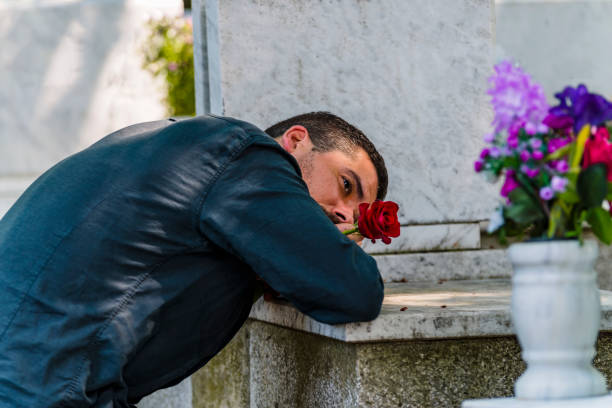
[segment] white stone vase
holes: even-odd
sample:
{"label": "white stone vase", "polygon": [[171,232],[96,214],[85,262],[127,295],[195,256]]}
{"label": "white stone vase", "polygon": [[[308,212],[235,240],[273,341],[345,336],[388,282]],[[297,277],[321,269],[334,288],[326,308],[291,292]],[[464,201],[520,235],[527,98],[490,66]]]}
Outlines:
{"label": "white stone vase", "polygon": [[606,393],[605,378],[591,365],[595,354],[595,345],[600,323],[601,307],[594,266],[598,250],[596,242],[587,240],[582,246],[575,240],[553,240],[512,244],[509,249],[509,255],[514,271],[512,279],[512,319],[522,351],[522,356],[528,368],[515,383],[515,396],[520,399],[546,400],[598,396]]}

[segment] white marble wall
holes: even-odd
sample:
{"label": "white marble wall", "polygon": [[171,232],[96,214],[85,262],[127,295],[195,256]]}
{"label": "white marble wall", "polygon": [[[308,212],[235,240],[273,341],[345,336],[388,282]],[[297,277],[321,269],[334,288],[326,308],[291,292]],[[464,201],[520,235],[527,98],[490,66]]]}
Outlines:
{"label": "white marble wall", "polygon": [[61,159],[87,146],[110,132],[130,124],[162,118],[167,114],[161,100],[163,93],[162,84],[141,68],[142,61],[141,46],[147,31],[144,24],[148,17],[154,15],[182,13],[182,0],[106,0],[102,1],[80,0],[1,0],[0,5],[0,43],[3,47],[0,56],[0,217],[23,190],[35,177]]}
{"label": "white marble wall", "polygon": [[198,95],[211,109],[252,122],[264,128],[277,121],[296,114],[316,110],[328,110],[338,114],[359,127],[370,136],[386,159],[390,173],[390,199],[401,203],[400,217],[403,224],[469,222],[487,218],[494,203],[495,192],[471,168],[491,119],[486,92],[486,80],[492,69],[494,15],[493,0],[388,0],[384,1],[330,0],[307,2],[300,0],[273,1],[217,0],[200,0],[208,14],[199,27],[208,49],[203,82],[213,84],[221,77],[220,88]]}
{"label": "white marble wall", "polygon": [[510,57],[521,64],[535,79],[543,85],[550,99],[554,101],[553,94],[568,85],[575,86],[580,83],[584,83],[590,88],[612,99],[612,56],[610,44],[612,37],[612,0],[496,0],[496,58]]}

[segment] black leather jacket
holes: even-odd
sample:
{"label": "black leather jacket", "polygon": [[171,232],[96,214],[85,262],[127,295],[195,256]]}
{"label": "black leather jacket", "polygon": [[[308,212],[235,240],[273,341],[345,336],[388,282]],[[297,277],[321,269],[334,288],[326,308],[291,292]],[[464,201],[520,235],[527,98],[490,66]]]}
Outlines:
{"label": "black leather jacket", "polygon": [[58,163],[35,182],[0,221],[0,407],[127,407],[155,390],[175,384],[205,364],[227,344],[248,317],[258,276],[303,312],[320,321],[330,323],[372,320],[379,314],[384,287],[373,258],[340,233],[309,194],[296,161],[271,138],[251,124],[231,119],[205,116],[178,122],[168,120],[134,125],[111,134],[90,147]]}

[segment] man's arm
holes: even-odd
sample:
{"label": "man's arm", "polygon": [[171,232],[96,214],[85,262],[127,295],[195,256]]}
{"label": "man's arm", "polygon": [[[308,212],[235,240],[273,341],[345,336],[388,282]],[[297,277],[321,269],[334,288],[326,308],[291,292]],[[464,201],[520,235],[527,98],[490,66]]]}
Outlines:
{"label": "man's arm", "polygon": [[383,297],[383,284],[374,259],[338,230],[308,193],[307,187],[292,165],[285,152],[272,146],[255,145],[248,148],[228,166],[206,195],[200,216],[200,232],[218,245],[251,266],[255,273],[276,291],[288,299],[301,311],[322,322],[333,324],[374,319],[379,313]]}

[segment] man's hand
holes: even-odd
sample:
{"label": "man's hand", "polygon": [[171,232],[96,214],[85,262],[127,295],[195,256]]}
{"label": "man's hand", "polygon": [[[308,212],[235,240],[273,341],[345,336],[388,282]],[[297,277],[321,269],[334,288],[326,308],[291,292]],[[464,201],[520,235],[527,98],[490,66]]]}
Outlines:
{"label": "man's hand", "polygon": [[[357,232],[346,236],[352,240],[356,243],[361,246],[364,237],[360,234]],[[349,230],[354,228],[354,224],[344,223],[337,223],[339,224],[335,224],[338,228],[340,231],[344,231]]]}

